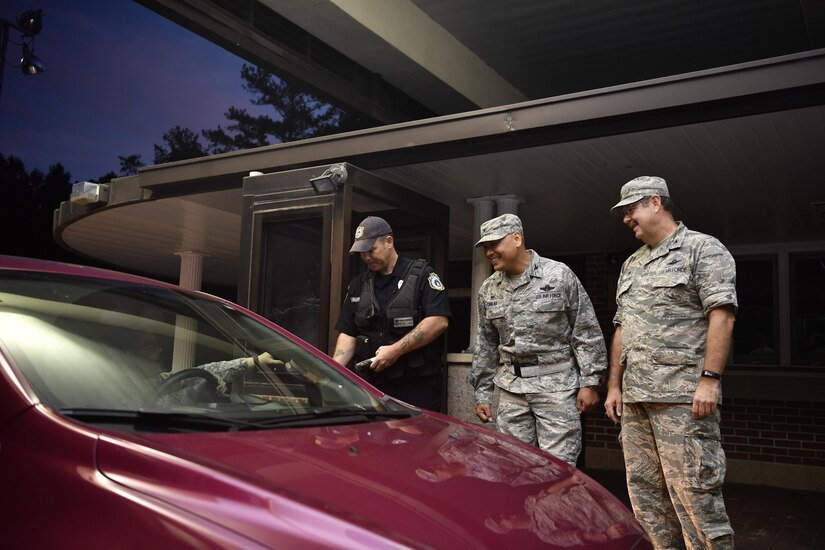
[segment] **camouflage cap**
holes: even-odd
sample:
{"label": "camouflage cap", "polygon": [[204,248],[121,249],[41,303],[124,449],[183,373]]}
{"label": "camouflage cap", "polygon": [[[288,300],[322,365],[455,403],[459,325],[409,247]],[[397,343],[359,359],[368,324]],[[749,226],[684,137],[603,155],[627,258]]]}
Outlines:
{"label": "camouflage cap", "polygon": [[669,192],[664,178],[653,176],[640,176],[628,182],[622,186],[620,196],[621,200],[611,208],[611,213],[615,215],[621,215],[621,211],[622,207],[635,203],[645,197],[656,195],[663,197],[669,197]]}
{"label": "camouflage cap", "polygon": [[523,234],[523,230],[522,223],[519,217],[513,214],[504,214],[483,223],[480,228],[481,237],[474,246],[479,246],[486,242],[496,241],[516,232]]}
{"label": "camouflage cap", "polygon": [[349,253],[364,252],[369,251],[377,238],[386,235],[392,234],[393,232],[389,224],[383,218],[371,216],[363,220],[356,229],[354,236],[354,242]]}

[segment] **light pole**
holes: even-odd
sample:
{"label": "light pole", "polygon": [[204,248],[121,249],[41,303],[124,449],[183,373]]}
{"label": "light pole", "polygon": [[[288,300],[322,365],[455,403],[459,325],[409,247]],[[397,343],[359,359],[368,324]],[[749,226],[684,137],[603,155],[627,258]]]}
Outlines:
{"label": "light pole", "polygon": [[23,75],[35,75],[45,71],[45,66],[41,59],[35,55],[33,46],[34,38],[42,29],[42,23],[43,11],[39,9],[35,10],[30,9],[21,13],[17,18],[16,24],[0,17],[0,97],[2,93],[3,75],[7,62],[6,53],[10,32],[13,29],[21,34],[22,56],[18,65],[9,64],[14,67],[19,67]]}

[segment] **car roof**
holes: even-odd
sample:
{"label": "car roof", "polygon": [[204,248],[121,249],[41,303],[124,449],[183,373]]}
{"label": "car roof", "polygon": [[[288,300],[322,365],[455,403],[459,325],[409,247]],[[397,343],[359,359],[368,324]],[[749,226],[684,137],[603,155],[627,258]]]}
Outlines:
{"label": "car roof", "polygon": [[169,283],[145,277],[125,273],[113,270],[56,261],[23,257],[0,255],[0,270],[15,271],[31,271],[99,278],[147,284],[172,288],[177,288],[176,285]]}

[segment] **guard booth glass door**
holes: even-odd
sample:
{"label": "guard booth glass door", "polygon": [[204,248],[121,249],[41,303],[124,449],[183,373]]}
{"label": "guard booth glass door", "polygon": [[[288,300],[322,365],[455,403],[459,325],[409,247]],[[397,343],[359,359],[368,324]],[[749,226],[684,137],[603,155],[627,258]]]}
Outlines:
{"label": "guard booth glass door", "polygon": [[239,302],[282,326],[323,351],[332,352],[337,334],[334,328],[350,279],[365,268],[358,255],[348,255],[355,227],[365,216],[374,215],[384,217],[394,229],[399,254],[412,258],[426,258],[443,277],[446,273],[449,209],[444,205],[352,165],[343,163],[248,177],[244,179],[244,203],[242,223]]}
{"label": "guard booth glass door", "polygon": [[264,261],[261,266],[263,284],[260,299],[261,313],[316,347],[321,343],[320,324],[322,301],[328,296],[324,291],[326,275],[322,259],[324,252],[324,231],[325,221],[323,209],[302,209],[301,213],[285,213],[271,216],[262,225],[262,250]]}

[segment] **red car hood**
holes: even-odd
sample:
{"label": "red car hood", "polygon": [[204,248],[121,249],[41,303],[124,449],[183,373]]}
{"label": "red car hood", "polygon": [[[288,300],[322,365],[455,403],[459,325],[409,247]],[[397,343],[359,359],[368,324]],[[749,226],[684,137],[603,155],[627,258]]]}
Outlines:
{"label": "red car hood", "polygon": [[331,427],[180,435],[102,436],[97,451],[99,470],[110,479],[144,495],[156,498],[241,533],[259,543],[280,548],[300,547],[375,548],[396,547],[435,548],[502,548],[553,547],[632,548],[643,533],[624,506],[590,478],[533,448],[478,427],[427,414],[407,420]]}

